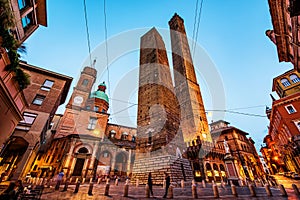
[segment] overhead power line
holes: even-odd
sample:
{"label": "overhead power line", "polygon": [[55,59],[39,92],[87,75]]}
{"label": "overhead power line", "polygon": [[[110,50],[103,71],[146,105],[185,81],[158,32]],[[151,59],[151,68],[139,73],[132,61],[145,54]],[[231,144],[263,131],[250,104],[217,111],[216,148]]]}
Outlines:
{"label": "overhead power line", "polygon": [[104,0],[103,3],[104,20],[105,36],[105,42],[106,58],[106,68],[107,72],[108,86],[108,93],[109,97],[111,95],[110,90],[110,80],[109,65],[108,47],[107,34],[107,21],[106,6],[106,0]]}
{"label": "overhead power line", "polygon": [[199,0],[196,1],[195,9],[194,18],[193,30],[192,41],[193,39],[192,43],[193,41],[192,46],[192,51],[193,51],[195,44],[195,36],[196,24],[197,20],[198,8],[198,4]]}
{"label": "overhead power line", "polygon": [[88,24],[87,10],[86,5],[86,0],[83,1],[84,7],[84,9],[85,23],[87,35],[87,39],[88,47],[89,55],[90,67],[94,67],[92,64],[91,51],[90,42],[90,38]]}
{"label": "overhead power line", "polygon": [[200,5],[200,7],[198,17],[196,32],[195,37],[195,41],[194,45],[195,43],[193,50],[193,56],[191,57],[194,57],[196,46],[198,38],[198,33],[201,20],[202,13],[203,3],[204,0],[201,0]]}

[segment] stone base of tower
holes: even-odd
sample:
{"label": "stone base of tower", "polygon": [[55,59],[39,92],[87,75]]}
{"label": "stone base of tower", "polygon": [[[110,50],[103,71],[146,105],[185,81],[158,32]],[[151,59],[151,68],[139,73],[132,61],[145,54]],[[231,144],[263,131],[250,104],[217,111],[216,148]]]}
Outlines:
{"label": "stone base of tower", "polygon": [[167,172],[171,178],[171,182],[180,185],[181,180],[184,180],[190,183],[193,179],[193,173],[190,164],[189,160],[171,155],[163,155],[161,156],[149,157],[136,160],[133,167],[132,178],[131,182],[135,184],[137,179],[139,180],[139,184],[147,184],[148,175],[150,171],[152,175],[153,184],[158,185],[163,185],[164,177],[165,179],[164,172]]}

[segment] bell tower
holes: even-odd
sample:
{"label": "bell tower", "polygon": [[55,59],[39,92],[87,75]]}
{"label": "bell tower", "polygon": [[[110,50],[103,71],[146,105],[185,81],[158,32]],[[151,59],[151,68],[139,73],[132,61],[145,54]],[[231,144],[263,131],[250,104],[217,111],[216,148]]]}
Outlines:
{"label": "bell tower", "polygon": [[76,86],[74,87],[73,92],[68,104],[67,104],[66,108],[71,108],[75,109],[84,108],[87,100],[89,97],[90,91],[92,91],[92,88],[95,82],[97,73],[96,69],[86,66],[88,67],[85,67],[81,73],[81,74]]}
{"label": "bell tower", "polygon": [[175,86],[175,92],[179,102],[181,109],[181,124],[180,126],[182,130],[184,141],[188,146],[192,144],[190,143],[198,138],[196,137],[199,136],[201,141],[211,142],[212,140],[210,133],[203,102],[199,85],[197,82],[197,80],[191,55],[189,46],[186,34],[183,20],[180,16],[175,13],[175,14],[169,22],[170,31],[172,48],[173,70],[174,74]]}

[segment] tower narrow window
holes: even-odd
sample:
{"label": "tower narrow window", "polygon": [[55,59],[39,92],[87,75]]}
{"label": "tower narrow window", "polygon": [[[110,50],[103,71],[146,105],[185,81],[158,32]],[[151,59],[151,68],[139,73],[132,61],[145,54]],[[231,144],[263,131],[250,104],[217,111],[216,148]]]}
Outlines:
{"label": "tower narrow window", "polygon": [[97,122],[97,118],[91,117],[90,116],[88,127],[88,129],[92,130],[95,129]]}
{"label": "tower narrow window", "polygon": [[89,82],[88,79],[84,79],[82,83],[83,86],[87,86]]}

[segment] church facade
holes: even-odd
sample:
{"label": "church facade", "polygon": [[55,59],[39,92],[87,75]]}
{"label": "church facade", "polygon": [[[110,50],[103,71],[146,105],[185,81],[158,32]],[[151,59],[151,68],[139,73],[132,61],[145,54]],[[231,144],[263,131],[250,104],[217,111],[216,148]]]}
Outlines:
{"label": "church facade", "polygon": [[133,162],[136,136],[136,129],[134,128],[108,123],[108,119],[109,115],[107,111],[109,107],[109,98],[105,92],[106,86],[104,82],[99,85],[96,91],[90,92],[95,82],[97,71],[93,68],[89,67],[85,67],[81,73],[80,78],[75,86],[69,102],[63,115],[56,115],[53,121],[52,129],[48,133],[48,142],[36,158],[29,172],[34,176],[39,177],[45,177],[49,178],[63,171],[66,177],[96,178],[100,176],[114,175],[123,176],[129,176],[131,172]]}

